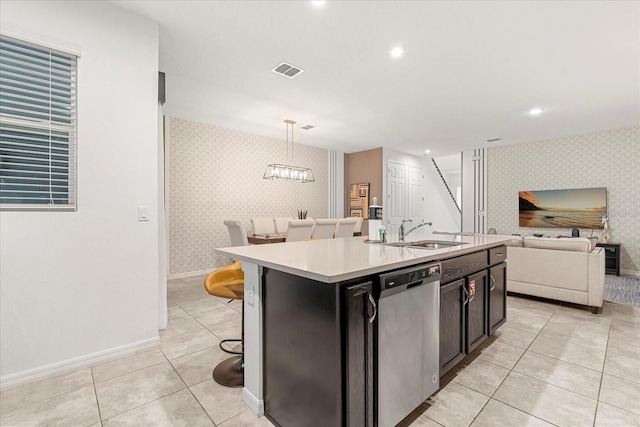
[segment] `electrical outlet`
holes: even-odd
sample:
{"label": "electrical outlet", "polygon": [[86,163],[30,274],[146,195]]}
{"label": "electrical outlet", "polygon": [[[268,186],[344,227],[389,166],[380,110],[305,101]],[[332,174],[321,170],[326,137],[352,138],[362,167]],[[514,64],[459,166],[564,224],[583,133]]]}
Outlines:
{"label": "electrical outlet", "polygon": [[247,286],[246,282],[245,284],[245,300],[249,306],[254,306],[254,299],[255,295],[254,286],[252,285]]}

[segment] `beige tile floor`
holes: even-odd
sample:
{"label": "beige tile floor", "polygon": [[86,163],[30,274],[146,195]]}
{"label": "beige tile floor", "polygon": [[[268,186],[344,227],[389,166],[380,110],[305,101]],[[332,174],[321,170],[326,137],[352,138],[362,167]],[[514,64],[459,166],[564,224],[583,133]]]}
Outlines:
{"label": "beige tile floor", "polygon": [[[583,307],[513,296],[508,297],[508,322],[453,370],[442,378],[440,391],[402,422],[402,426],[640,426],[640,308],[606,303],[602,315],[593,315]],[[241,390],[221,387],[211,379],[212,366],[229,356],[218,348],[219,339],[239,336],[241,304],[211,297],[202,289],[202,277],[169,281],[169,327],[161,332],[161,348],[145,351],[90,367],[79,369],[3,390],[0,396],[0,426],[176,426],[268,427],[272,424],[264,417],[257,419],[240,401]]]}

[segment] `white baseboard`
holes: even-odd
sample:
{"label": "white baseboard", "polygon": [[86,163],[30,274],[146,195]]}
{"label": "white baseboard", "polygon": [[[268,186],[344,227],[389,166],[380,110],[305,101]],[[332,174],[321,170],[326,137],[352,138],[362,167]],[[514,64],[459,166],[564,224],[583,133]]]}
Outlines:
{"label": "white baseboard", "polygon": [[640,271],[630,270],[621,270],[620,273],[625,276],[633,276],[640,277]]}
{"label": "white baseboard", "polygon": [[247,388],[243,388],[241,400],[248,408],[251,411],[258,417],[264,416],[264,401],[256,398]]}
{"label": "white baseboard", "polygon": [[211,269],[196,271],[180,273],[173,274],[169,274],[167,277],[168,280],[180,279],[193,277],[205,275],[211,272],[216,269],[216,267],[212,267]]}
{"label": "white baseboard", "polygon": [[74,358],[62,361],[16,373],[0,377],[0,388],[2,388],[27,382],[53,374],[62,372],[82,367],[96,364],[100,362],[120,357],[142,350],[153,348],[159,346],[159,337],[149,339],[140,341],[122,346],[116,347]]}

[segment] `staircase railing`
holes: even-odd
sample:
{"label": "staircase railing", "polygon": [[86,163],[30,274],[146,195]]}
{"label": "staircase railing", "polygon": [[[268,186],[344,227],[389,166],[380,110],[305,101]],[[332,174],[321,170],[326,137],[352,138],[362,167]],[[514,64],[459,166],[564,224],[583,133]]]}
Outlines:
{"label": "staircase railing", "polygon": [[434,158],[431,158],[432,161],[439,175],[456,207],[456,208],[461,215],[461,209],[456,200],[450,189],[436,162]]}

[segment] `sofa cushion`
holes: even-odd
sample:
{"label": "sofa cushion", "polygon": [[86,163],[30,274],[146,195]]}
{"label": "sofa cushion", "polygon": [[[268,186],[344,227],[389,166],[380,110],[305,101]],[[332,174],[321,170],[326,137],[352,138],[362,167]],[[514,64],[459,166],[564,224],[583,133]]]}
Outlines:
{"label": "sofa cushion", "polygon": [[589,240],[585,238],[559,239],[555,238],[541,238],[528,236],[523,239],[523,247],[528,248],[545,249],[569,251],[580,252],[585,252],[587,253],[591,251],[591,244]]}
{"label": "sofa cushion", "polygon": [[596,247],[598,242],[598,238],[596,237],[587,237],[590,243],[590,251],[593,251]]}
{"label": "sofa cushion", "polygon": [[505,244],[506,246],[511,247],[522,247],[523,245],[523,238],[520,236],[516,236],[510,235],[512,236],[504,236],[509,238],[509,239]]}
{"label": "sofa cushion", "polygon": [[[593,251],[597,246],[598,241],[598,237],[585,237],[590,243],[590,251]],[[558,236],[558,238],[570,239],[574,239],[576,237],[562,236]]]}

